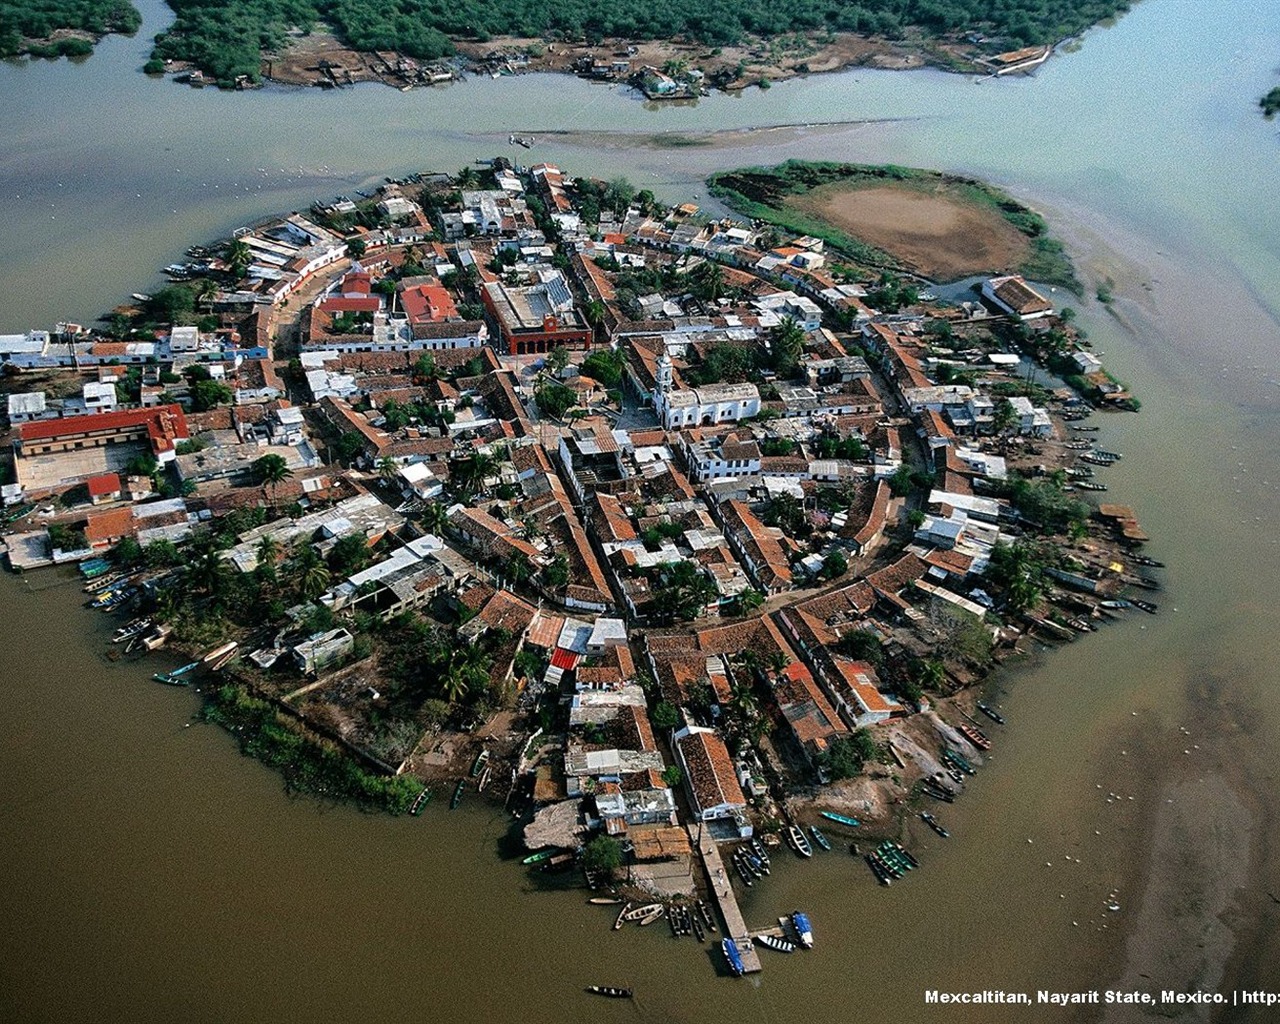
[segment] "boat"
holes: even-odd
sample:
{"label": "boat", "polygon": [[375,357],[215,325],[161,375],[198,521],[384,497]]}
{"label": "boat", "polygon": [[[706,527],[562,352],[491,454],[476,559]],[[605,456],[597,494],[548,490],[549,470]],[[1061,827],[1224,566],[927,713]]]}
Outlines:
{"label": "boat", "polygon": [[483,792],[491,778],[491,766],[486,765],[479,779],[477,786],[477,792]]}
{"label": "boat", "polygon": [[146,293],[136,292],[131,294],[131,298],[138,302],[142,302],[144,303],[150,301],[152,297]]}
{"label": "boat", "polygon": [[1133,598],[1130,603],[1136,608],[1153,615],[1157,612],[1158,606],[1154,603],[1139,599]]}
{"label": "boat", "polygon": [[890,874],[872,854],[868,853],[863,858],[878,881],[883,885],[887,886],[891,884],[893,878]]}
{"label": "boat", "polygon": [[414,816],[419,815],[426,804],[430,802],[432,795],[432,789],[424,787],[415,798],[409,809],[409,815]]}
{"label": "boat", "polygon": [[531,854],[522,859],[521,863],[524,865],[531,865],[540,863],[548,860],[554,856],[556,852],[556,848],[548,848]]}
{"label": "boat", "polygon": [[935,816],[928,812],[922,812],[920,816],[929,826],[934,831],[942,838],[949,838],[950,834],[948,830],[943,827]]}
{"label": "boat", "polygon": [[1101,449],[1096,449],[1093,453],[1095,456],[1115,462],[1119,461],[1123,458],[1123,454]]}
{"label": "boat", "polygon": [[638,923],[640,927],[645,927],[651,925],[663,916],[666,908],[660,907],[648,915],[640,919]]}
{"label": "boat", "polygon": [[1084,425],[1072,424],[1070,427],[1071,430],[1081,432],[1097,432],[1100,428],[1095,425]]}
{"label": "boat", "polygon": [[1146,566],[1163,568],[1165,563],[1143,555],[1129,555],[1129,559],[1136,564]]}
{"label": "boat", "polygon": [[796,909],[791,916],[791,922],[799,938],[800,945],[807,949],[813,948],[814,942],[812,927],[807,915]]}
{"label": "boat", "polygon": [[1076,484],[1077,489],[1094,492],[1104,492],[1108,490],[1107,485],[1100,483],[1085,481],[1081,481]]}
{"label": "boat", "polygon": [[639,921],[656,913],[660,914],[663,909],[663,905],[659,903],[653,903],[629,909],[624,916],[624,920],[629,921]]}
{"label": "boat", "polygon": [[1115,610],[1135,607],[1130,601],[1122,599],[1101,600],[1099,603],[1100,608]]}
{"label": "boat", "polygon": [[618,915],[613,926],[613,930],[617,930],[621,929],[627,918],[632,908],[632,904],[628,902],[623,905]]}
{"label": "boat", "polygon": [[622,898],[612,897],[592,897],[587,902],[592,905],[617,905],[623,903]]}
{"label": "boat", "polygon": [[744,964],[736,943],[732,938],[726,937],[722,939],[721,946],[729,968],[734,976],[741,977],[745,971]]}
{"label": "boat", "polygon": [[699,898],[697,906],[699,914],[707,927],[711,931],[717,931],[717,925],[708,905],[705,900]]}
{"label": "boat", "polygon": [[189,685],[188,675],[202,664],[197,661],[180,667],[168,673],[157,673],[152,676],[154,680],[168,684],[184,686]]}
{"label": "boat", "polygon": [[482,748],[473,763],[470,773],[472,777],[476,777],[480,775],[482,771],[487,764],[490,756],[487,748]]}
{"label": "boat", "polygon": [[1087,452],[1079,456],[1081,461],[1100,466],[1108,466],[1112,464],[1114,460],[1111,460],[1100,457],[1094,452]]}
{"label": "boat", "polygon": [[633,997],[633,989],[620,987],[591,985],[585,987],[585,992],[612,998],[623,998],[628,999]]}
{"label": "boat", "polygon": [[954,750],[948,748],[943,750],[942,757],[943,762],[952,765],[964,773],[971,776],[976,775],[976,770],[964,757]]}
{"label": "boat", "polygon": [[753,887],[753,877],[740,857],[735,854],[731,862],[742,880],[747,887]]}
{"label": "boat", "polygon": [[760,860],[766,869],[770,866],[771,860],[764,846],[759,839],[753,836],[750,842],[752,851]]}
{"label": "boat", "polygon": [[913,869],[919,867],[919,863],[918,859],[900,844],[896,842],[892,844],[902,858],[908,863],[909,867]]}
{"label": "boat", "polygon": [[142,645],[148,650],[155,650],[165,645],[172,631],[172,627],[167,624],[157,624],[150,633],[142,638]]}
{"label": "boat", "polygon": [[238,646],[238,642],[233,640],[225,643],[217,647],[205,654],[202,660],[205,664],[210,664],[218,661],[226,655],[235,651]]}
{"label": "boat", "polygon": [[465,780],[461,779],[458,782],[451,799],[450,806],[450,810],[454,810],[459,806],[465,789]]}
{"label": "boat", "polygon": [[822,811],[821,816],[826,819],[850,827],[860,827],[860,822],[858,819],[834,812],[826,811]]}
{"label": "boat", "polygon": [[792,825],[788,827],[788,833],[791,844],[797,853],[805,858],[812,857],[813,852],[811,845],[801,829],[798,826]]}
{"label": "boat", "polygon": [[690,913],[689,918],[692,929],[696,940],[700,943],[704,943],[706,935],[703,924],[698,915]]}
{"label": "boat", "polygon": [[148,618],[136,619],[115,631],[111,643],[120,643],[130,641],[147,631],[152,626],[152,620]]}
{"label": "boat", "polygon": [[979,730],[965,723],[962,723],[956,727],[957,731],[976,747],[981,750],[988,750],[992,747],[989,739]]}
{"label": "boat", "polygon": [[765,934],[755,936],[755,940],[758,944],[782,953],[792,953],[798,948],[796,944],[784,938],[772,935]]}
{"label": "boat", "polygon": [[810,825],[809,830],[813,838],[821,848],[828,851],[832,849],[831,845],[829,841],[816,825]]}

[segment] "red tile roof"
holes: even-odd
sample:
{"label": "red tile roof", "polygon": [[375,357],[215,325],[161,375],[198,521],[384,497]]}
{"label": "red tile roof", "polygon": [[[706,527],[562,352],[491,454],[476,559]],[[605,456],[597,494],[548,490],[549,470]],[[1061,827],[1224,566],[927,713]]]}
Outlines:
{"label": "red tile roof", "polygon": [[121,488],[121,482],[119,476],[115,473],[106,473],[90,477],[86,482],[90,497],[99,497],[119,492]]}

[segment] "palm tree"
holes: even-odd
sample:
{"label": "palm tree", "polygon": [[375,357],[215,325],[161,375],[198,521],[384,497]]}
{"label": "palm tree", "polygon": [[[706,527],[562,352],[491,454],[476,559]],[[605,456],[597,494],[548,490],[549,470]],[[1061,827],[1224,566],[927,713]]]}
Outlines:
{"label": "palm tree", "polygon": [[234,277],[238,280],[244,277],[248,267],[253,259],[253,253],[249,246],[241,239],[235,239],[228,244],[224,251],[224,259],[229,266]]}
{"label": "palm tree", "polygon": [[256,550],[257,565],[263,572],[264,577],[273,583],[276,576],[276,567],[280,552],[280,543],[268,535],[261,538]]}
{"label": "palm tree", "polygon": [[797,369],[804,346],[805,332],[796,320],[790,317],[785,318],[769,332],[774,369],[785,377],[791,376]]}
{"label": "palm tree", "polygon": [[385,482],[390,483],[395,479],[398,473],[398,466],[394,459],[388,455],[384,455],[378,462],[378,469],[379,477]]}
{"label": "palm tree", "polygon": [[332,577],[329,569],[321,560],[315,564],[308,566],[302,574],[300,580],[300,591],[303,597],[309,600],[314,600],[328,590]]}
{"label": "palm tree", "polygon": [[428,533],[438,536],[443,534],[448,522],[447,510],[443,503],[434,501],[427,504],[422,511],[422,526]]}
{"label": "palm tree", "polygon": [[457,183],[459,187],[464,189],[471,188],[476,183],[477,177],[476,173],[473,167],[468,165],[461,168],[457,175]]}
{"label": "palm tree", "polygon": [[737,595],[736,602],[741,614],[747,614],[759,607],[764,603],[764,599],[763,595],[753,588],[748,588]]}
{"label": "palm tree", "polygon": [[702,297],[713,302],[721,297],[724,287],[724,272],[719,263],[713,260],[708,260],[699,266],[696,272],[697,282],[702,293]]}
{"label": "palm tree", "polygon": [[254,461],[252,467],[264,490],[264,499],[268,485],[271,489],[272,505],[274,508],[278,485],[294,475],[283,457],[277,454],[270,453]]}

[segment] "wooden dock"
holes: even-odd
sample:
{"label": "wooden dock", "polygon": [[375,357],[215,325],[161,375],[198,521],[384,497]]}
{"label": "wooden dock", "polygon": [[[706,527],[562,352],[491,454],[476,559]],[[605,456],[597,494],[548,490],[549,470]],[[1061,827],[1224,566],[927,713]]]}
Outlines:
{"label": "wooden dock", "polygon": [[752,941],[752,933],[747,927],[743,918],[728,874],[725,870],[717,845],[708,830],[692,826],[687,826],[692,843],[698,850],[702,858],[709,886],[719,906],[721,916],[725,926],[725,935],[735,941],[742,959],[745,974],[760,972],[762,967],[757,949]]}

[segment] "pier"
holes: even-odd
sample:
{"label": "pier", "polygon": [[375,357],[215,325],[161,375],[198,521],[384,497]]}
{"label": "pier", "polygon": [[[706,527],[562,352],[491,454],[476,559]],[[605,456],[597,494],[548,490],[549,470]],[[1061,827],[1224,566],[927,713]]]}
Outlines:
{"label": "pier", "polygon": [[709,885],[718,905],[725,928],[725,935],[734,940],[741,956],[745,973],[761,972],[762,967],[757,950],[752,940],[752,932],[747,928],[734,893],[730,877],[724,868],[717,845],[709,830],[689,825],[687,829],[702,858]]}

